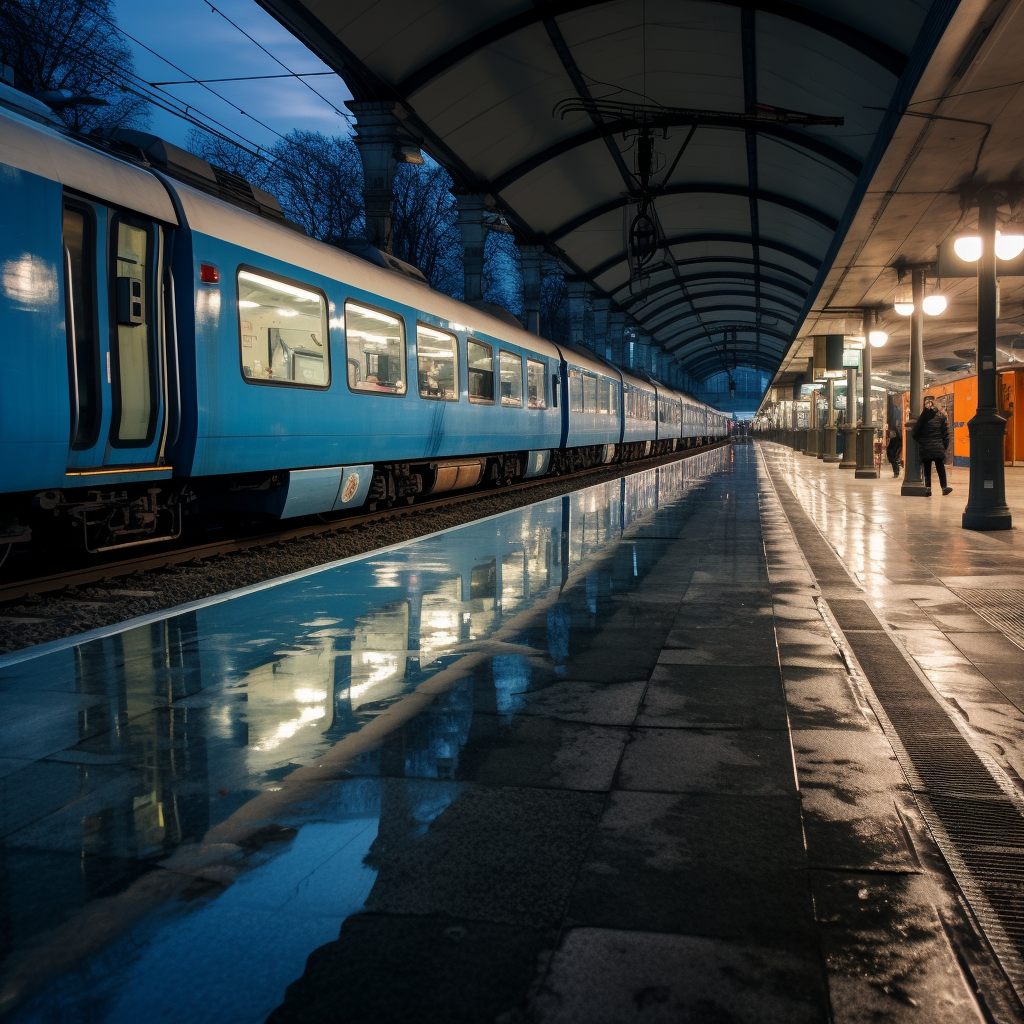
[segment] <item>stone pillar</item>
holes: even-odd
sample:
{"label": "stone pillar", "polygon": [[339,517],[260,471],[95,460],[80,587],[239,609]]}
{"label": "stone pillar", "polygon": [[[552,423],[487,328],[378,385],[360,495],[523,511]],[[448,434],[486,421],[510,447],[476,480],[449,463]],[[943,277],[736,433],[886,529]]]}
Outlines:
{"label": "stone pillar", "polygon": [[982,195],[979,207],[979,231],[982,241],[982,254],[978,262],[977,281],[978,325],[976,360],[977,382],[977,413],[968,423],[970,453],[968,501],[962,516],[962,528],[987,531],[1012,529],[1011,515],[1005,500],[1004,443],[1006,421],[997,411],[997,390],[998,386],[996,340],[998,300],[997,265],[995,246],[997,197],[991,192]]}
{"label": "stone pillar", "polygon": [[905,443],[905,473],[901,489],[901,496],[926,496],[917,443],[911,435],[922,409],[923,376],[924,372],[923,343],[923,308],[925,269],[918,266],[912,269],[912,293],[914,306],[910,327],[910,371],[909,412],[908,419],[903,428]]}
{"label": "stone pillar", "polygon": [[483,300],[483,282],[484,248],[488,229],[484,217],[486,207],[485,196],[479,194],[463,193],[455,193],[458,210],[458,222],[463,248],[464,290],[464,302],[475,303]]}
{"label": "stone pillar", "polygon": [[623,335],[625,326],[626,314],[618,311],[609,312],[608,325],[608,339],[611,352],[610,359],[619,366],[627,366],[627,355],[624,351],[625,344]]}
{"label": "stone pillar", "polygon": [[540,317],[543,247],[536,245],[520,245],[520,249],[523,292],[524,313],[526,320],[526,329],[535,334],[540,335]]}
{"label": "stone pillar", "polygon": [[586,328],[587,314],[587,301],[590,287],[587,281],[566,278],[566,284],[569,309],[570,333],[570,343],[578,347],[587,347],[587,332]]}
{"label": "stone pillar", "polygon": [[837,453],[837,432],[835,424],[835,380],[830,378],[828,382],[828,403],[827,418],[823,433],[823,461],[832,464],[839,462],[839,457]]}
{"label": "stone pillar", "polygon": [[862,328],[865,340],[862,358],[862,385],[863,405],[861,423],[857,437],[858,449],[855,476],[859,478],[878,478],[878,470],[875,465],[874,442],[875,431],[871,401],[872,371],[872,348],[869,338],[870,333],[874,326],[873,310],[864,310]]}
{"label": "stone pillar", "polygon": [[397,163],[396,152],[401,136],[394,102],[364,101],[351,100],[345,103],[355,117],[355,144],[359,152],[363,169],[363,192],[365,207],[365,235],[369,244],[390,253],[393,247],[392,236],[394,203],[393,186]]}
{"label": "stone pillar", "polygon": [[603,296],[595,296],[592,301],[592,305],[594,328],[594,342],[593,347],[597,354],[605,358],[611,359],[608,331],[611,303],[611,299]]}
{"label": "stone pillar", "polygon": [[847,415],[842,429],[843,437],[843,454],[838,468],[856,470],[857,462],[857,402],[856,391],[857,369],[853,367],[847,367]]}

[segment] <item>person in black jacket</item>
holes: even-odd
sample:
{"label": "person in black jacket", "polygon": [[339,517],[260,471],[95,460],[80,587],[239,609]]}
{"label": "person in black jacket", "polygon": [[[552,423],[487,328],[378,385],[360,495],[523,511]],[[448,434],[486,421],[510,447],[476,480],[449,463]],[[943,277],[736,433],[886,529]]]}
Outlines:
{"label": "person in black jacket", "polygon": [[941,409],[937,408],[933,397],[927,396],[924,403],[924,408],[911,434],[919,445],[919,454],[924,470],[927,495],[931,495],[931,464],[934,463],[943,495],[949,494],[953,488],[948,486],[945,470],[945,453],[949,443],[948,421]]}
{"label": "person in black jacket", "polygon": [[900,432],[895,429],[891,429],[888,443],[886,449],[887,458],[893,470],[894,478],[898,478],[902,454],[902,438]]}

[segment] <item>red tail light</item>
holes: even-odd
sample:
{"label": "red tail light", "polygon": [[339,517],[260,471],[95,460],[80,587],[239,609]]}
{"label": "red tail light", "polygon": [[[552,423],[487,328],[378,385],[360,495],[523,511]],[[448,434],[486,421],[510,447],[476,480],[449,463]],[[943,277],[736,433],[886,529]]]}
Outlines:
{"label": "red tail light", "polygon": [[219,283],[219,271],[214,266],[206,264],[202,264],[200,270],[200,278],[203,283]]}

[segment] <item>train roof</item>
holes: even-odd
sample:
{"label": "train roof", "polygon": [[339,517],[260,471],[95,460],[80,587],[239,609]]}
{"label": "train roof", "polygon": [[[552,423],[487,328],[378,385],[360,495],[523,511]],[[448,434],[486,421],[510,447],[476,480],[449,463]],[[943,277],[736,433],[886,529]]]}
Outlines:
{"label": "train roof", "polygon": [[186,219],[192,229],[319,275],[331,278],[446,321],[451,328],[509,343],[555,359],[559,358],[559,349],[550,341],[507,323],[491,314],[449,297],[410,277],[370,263],[343,250],[290,230],[287,226],[249,212],[182,183],[173,181],[172,186],[180,198]]}
{"label": "train roof", "polygon": [[128,208],[170,224],[179,223],[173,204],[164,186],[157,177],[143,169],[99,151],[50,126],[5,108],[0,108],[0,162],[58,183],[69,189],[95,199]]}

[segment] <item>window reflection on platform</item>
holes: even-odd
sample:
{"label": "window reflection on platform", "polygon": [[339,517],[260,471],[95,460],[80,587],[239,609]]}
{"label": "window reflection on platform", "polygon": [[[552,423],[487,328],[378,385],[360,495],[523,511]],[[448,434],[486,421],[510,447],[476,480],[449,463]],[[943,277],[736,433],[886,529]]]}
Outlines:
{"label": "window reflection on platform", "polygon": [[[688,493],[730,463],[726,448],[585,489],[267,589],[0,670],[0,740],[9,756],[25,760],[6,776],[1,802],[0,941],[22,964],[18,990],[0,990],[14,1005],[33,992],[32,958],[58,963],[83,930],[91,902],[107,897],[108,932],[122,907],[135,906],[149,873],[178,849],[192,849],[246,817],[254,802],[279,793],[293,770],[322,763],[334,749],[429,683],[438,689],[422,709],[336,767],[353,775],[458,780],[480,716],[516,715],[526,692],[560,678],[608,613],[615,595],[644,587],[644,576],[657,562],[673,517],[685,514]],[[391,811],[378,790],[356,789],[365,795],[341,815],[345,820],[374,821],[367,839],[399,827],[426,830],[452,799],[436,790],[414,806]],[[220,840],[231,863],[204,892],[205,907],[235,878],[269,872],[270,854]],[[134,926],[136,910],[125,911],[125,930]],[[309,949],[326,940],[309,932]],[[299,937],[295,956],[309,952]]]}

